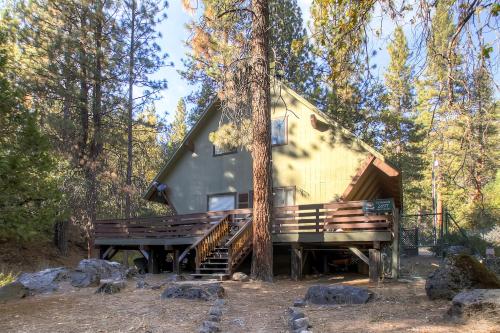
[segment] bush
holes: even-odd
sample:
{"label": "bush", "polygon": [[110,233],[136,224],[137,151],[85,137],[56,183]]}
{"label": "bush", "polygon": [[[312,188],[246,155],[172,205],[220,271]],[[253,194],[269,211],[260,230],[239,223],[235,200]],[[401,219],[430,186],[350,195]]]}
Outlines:
{"label": "bush", "polygon": [[0,272],[0,287],[6,285],[15,281],[17,277],[12,273],[11,272],[7,273]]}

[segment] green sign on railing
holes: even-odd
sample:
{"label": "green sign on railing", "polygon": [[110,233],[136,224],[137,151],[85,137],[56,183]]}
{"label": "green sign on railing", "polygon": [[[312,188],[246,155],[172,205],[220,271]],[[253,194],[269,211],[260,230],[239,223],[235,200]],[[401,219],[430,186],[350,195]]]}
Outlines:
{"label": "green sign on railing", "polygon": [[363,211],[366,213],[377,213],[392,212],[393,210],[393,199],[377,199],[373,201],[365,201],[363,205]]}

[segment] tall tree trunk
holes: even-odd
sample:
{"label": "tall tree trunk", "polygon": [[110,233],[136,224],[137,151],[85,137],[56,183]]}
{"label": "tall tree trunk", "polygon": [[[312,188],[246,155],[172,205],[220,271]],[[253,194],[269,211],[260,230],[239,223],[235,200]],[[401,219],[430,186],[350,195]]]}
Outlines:
{"label": "tall tree trunk", "polygon": [[97,174],[99,171],[99,157],[103,147],[102,138],[102,85],[103,81],[102,74],[102,62],[103,52],[102,48],[103,10],[103,5],[101,0],[96,1],[95,26],[94,36],[95,50],[95,61],[93,71],[93,88],[92,111],[93,133],[90,149],[90,163],[86,169],[86,175],[88,186],[88,231],[88,256],[91,257],[93,249],[93,230],[97,216],[98,194],[98,183]]}
{"label": "tall tree trunk", "polygon": [[130,40],[129,61],[128,76],[129,74],[128,83],[129,86],[128,101],[127,130],[127,160],[126,181],[125,204],[125,218],[131,218],[131,195],[130,190],[132,186],[133,156],[133,94],[134,78],[135,56],[135,28],[136,6],[136,1],[132,0],[131,17]]}
{"label": "tall tree trunk", "polygon": [[251,42],[252,68],[251,87],[252,95],[251,99],[253,132],[253,143],[252,147],[254,203],[253,212],[253,253],[251,274],[254,279],[266,281],[272,281],[273,276],[272,249],[272,242],[270,230],[272,215],[272,174],[271,163],[270,100],[269,57],[269,42],[268,38],[269,16],[268,0],[252,0],[252,9],[254,13],[252,24],[252,38]]}

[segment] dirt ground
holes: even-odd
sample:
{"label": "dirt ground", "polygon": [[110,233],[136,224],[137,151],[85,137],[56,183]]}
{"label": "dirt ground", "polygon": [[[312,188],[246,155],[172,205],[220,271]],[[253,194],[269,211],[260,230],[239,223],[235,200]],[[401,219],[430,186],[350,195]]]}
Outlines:
{"label": "dirt ground", "polygon": [[[370,285],[366,277],[354,274],[345,274],[308,278],[300,282],[294,282],[286,278],[277,278],[274,283],[240,282],[227,281],[223,282],[226,293],[226,303],[220,325],[222,332],[287,332],[285,311],[296,298],[303,297],[308,287],[318,283],[355,285],[369,288],[375,295],[372,301],[364,305],[320,306],[308,305],[304,310],[312,325],[312,332],[348,333],[353,332],[424,332],[428,333],[449,332],[500,332],[500,322],[498,318],[473,319],[464,324],[451,321],[445,315],[450,303],[446,301],[431,301],[427,299],[424,288],[425,280],[419,275],[425,275],[438,264],[434,257],[416,257],[404,261],[403,272],[412,272],[415,277],[404,277],[398,282],[387,281]],[[140,332],[144,333],[169,332],[195,332],[207,317],[211,302],[184,300],[160,300],[161,289],[136,289],[134,281],[130,281],[126,289],[115,295],[96,295],[93,288],[73,289],[63,284],[61,290],[51,295],[39,295],[16,301],[0,304],[0,332]],[[165,281],[165,275],[154,275],[147,278],[152,285]]]}

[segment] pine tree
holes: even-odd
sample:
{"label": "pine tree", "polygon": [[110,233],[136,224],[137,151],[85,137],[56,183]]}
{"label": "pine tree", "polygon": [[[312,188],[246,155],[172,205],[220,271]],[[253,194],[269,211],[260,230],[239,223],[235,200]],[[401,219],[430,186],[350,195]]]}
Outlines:
{"label": "pine tree", "polygon": [[172,141],[173,146],[177,147],[182,141],[187,134],[186,117],[186,105],[182,97],[178,102],[176,110],[174,119],[172,123],[172,133],[170,137],[171,143]]}
{"label": "pine tree", "polygon": [[414,81],[412,69],[409,63],[410,53],[402,27],[397,27],[394,32],[394,40],[388,45],[388,52],[390,56],[390,62],[385,75],[385,83],[387,90],[387,110],[383,113],[384,133],[382,140],[384,154],[390,161],[402,171],[402,176],[405,210],[414,212],[419,207],[413,207],[414,203],[419,201],[421,195],[419,185],[423,170],[422,152],[419,143],[422,138],[422,132],[415,123],[415,105],[413,85]]}
{"label": "pine tree", "polygon": [[270,51],[271,61],[277,76],[280,78],[293,89],[303,96],[314,101],[318,98],[319,89],[315,69],[315,63],[312,54],[312,49],[307,37],[307,33],[305,29],[300,8],[295,0],[273,0],[269,2],[270,18]]}
{"label": "pine tree", "polygon": [[61,197],[56,187],[58,179],[53,175],[55,164],[47,137],[41,133],[37,120],[38,113],[25,102],[25,94],[13,83],[14,73],[9,70],[13,67],[15,43],[7,28],[0,23],[0,130],[1,134],[0,139],[0,239],[16,238],[21,239],[29,239],[35,236],[46,236],[52,225],[59,218],[63,218],[64,209],[59,212]]}
{"label": "pine tree", "polygon": [[[128,35],[124,49],[126,53],[127,65],[128,70],[126,75],[128,87],[127,108],[127,164],[125,192],[125,217],[131,218],[131,199],[133,171],[133,151],[134,139],[133,135],[134,113],[140,110],[157,98],[160,90],[166,88],[166,80],[157,81],[152,80],[147,76],[154,73],[164,65],[167,54],[159,55],[160,48],[156,42],[160,36],[154,28],[167,16],[159,14],[165,9],[156,1],[144,0],[131,0],[124,2],[124,8],[120,22],[123,34]],[[139,97],[134,95],[134,88],[141,89]]]}

